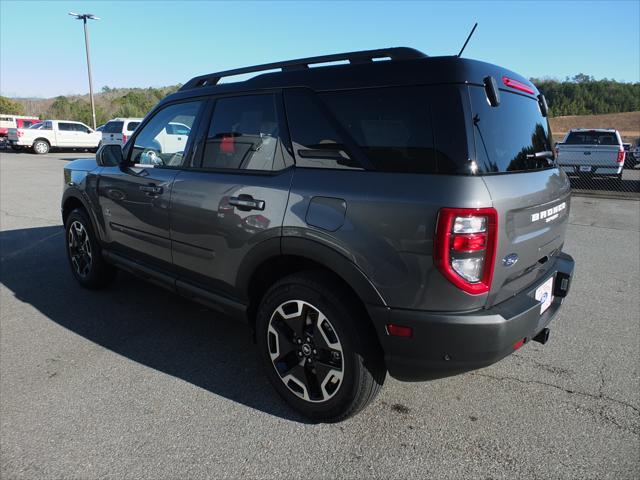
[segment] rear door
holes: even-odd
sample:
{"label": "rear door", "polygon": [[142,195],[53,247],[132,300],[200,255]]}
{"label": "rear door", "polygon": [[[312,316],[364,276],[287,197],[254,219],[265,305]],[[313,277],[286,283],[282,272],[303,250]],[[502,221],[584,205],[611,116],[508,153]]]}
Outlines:
{"label": "rear door", "polygon": [[78,141],[76,131],[75,124],[71,122],[57,122],[56,143],[58,147],[69,147],[76,146]]}
{"label": "rear door", "polygon": [[124,121],[117,120],[107,122],[102,132],[102,141],[103,145],[116,144],[122,144],[122,133],[124,126]]}
{"label": "rear door", "polygon": [[158,136],[168,123],[177,119],[189,125],[196,123],[204,101],[193,100],[188,102],[171,104],[158,111],[136,134],[132,139],[133,144],[123,152],[128,160],[126,167],[117,166],[104,167],[100,175],[98,187],[99,203],[105,220],[105,229],[113,248],[133,258],[166,270],[171,269],[171,258],[169,208],[173,183],[183,159],[183,152],[170,150],[162,147],[157,140]]}
{"label": "rear door", "polygon": [[555,164],[554,160],[534,155],[537,153],[551,151],[553,143],[547,120],[541,113],[537,99],[529,96],[503,91],[501,95],[501,104],[495,108],[489,105],[483,88],[471,86],[470,90],[472,102],[476,151],[479,171],[487,187],[498,215],[498,243],[492,285],[487,304],[492,305],[506,299],[522,290],[546,274],[553,264],[553,256],[559,253],[564,241],[569,216],[570,186],[567,177]]}
{"label": "rear door", "polygon": [[274,92],[261,94],[219,98],[212,107],[211,120],[203,125],[199,150],[192,163],[177,176],[172,193],[171,210],[171,232],[173,261],[182,279],[180,288],[186,288],[185,284],[197,285],[233,296],[239,266],[250,250],[261,243],[281,236],[281,228],[288,197],[293,170],[284,160],[282,143],[286,140],[280,96]]}

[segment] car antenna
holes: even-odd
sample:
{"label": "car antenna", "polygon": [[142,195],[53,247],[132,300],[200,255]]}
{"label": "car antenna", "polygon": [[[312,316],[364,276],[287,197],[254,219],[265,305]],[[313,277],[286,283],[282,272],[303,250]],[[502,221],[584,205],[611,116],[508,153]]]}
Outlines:
{"label": "car antenna", "polygon": [[475,30],[478,25],[478,23],[476,22],[473,27],[466,40],[460,51],[457,56],[458,57],[460,57],[461,56],[469,41]]}

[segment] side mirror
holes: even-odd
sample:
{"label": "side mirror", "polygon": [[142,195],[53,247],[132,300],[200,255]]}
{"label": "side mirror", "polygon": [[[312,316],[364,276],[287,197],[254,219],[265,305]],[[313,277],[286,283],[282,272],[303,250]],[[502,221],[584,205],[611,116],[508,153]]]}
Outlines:
{"label": "side mirror", "polygon": [[99,166],[107,167],[108,166],[116,166],[120,165],[124,163],[124,159],[121,146],[116,144],[102,145],[96,154],[96,161]]}
{"label": "side mirror", "polygon": [[93,130],[89,128],[87,128],[86,133],[88,134],[93,133]]}

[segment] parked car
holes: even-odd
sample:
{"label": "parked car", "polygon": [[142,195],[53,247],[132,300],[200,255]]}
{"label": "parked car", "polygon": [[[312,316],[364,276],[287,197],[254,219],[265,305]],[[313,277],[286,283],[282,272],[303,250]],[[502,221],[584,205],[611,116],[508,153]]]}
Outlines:
{"label": "parked car", "polygon": [[565,138],[557,147],[557,157],[559,165],[568,175],[586,179],[602,178],[615,180],[621,184],[622,178],[622,172],[625,161],[625,152],[619,131],[612,129],[572,129],[567,134]]}
{"label": "parked car", "polygon": [[36,123],[40,121],[38,117],[31,116],[13,115],[0,114],[0,137],[8,137],[8,130],[11,128],[28,128],[31,124]]}
{"label": "parked car", "polygon": [[623,143],[623,147],[625,152],[624,168],[629,169],[634,168],[638,162],[636,154],[635,156],[635,151],[631,143]]}
{"label": "parked car", "polygon": [[31,148],[35,154],[45,154],[49,152],[51,148],[84,148],[97,150],[101,141],[101,134],[93,130],[83,123],[64,120],[47,120],[37,129],[10,128],[8,138],[10,143],[13,148],[24,149]]}
{"label": "parked car", "polygon": [[102,132],[102,142],[104,145],[113,144],[117,144],[123,146],[131,135],[139,125],[143,118],[116,118],[106,123]]}
{"label": "parked car", "polygon": [[[95,157],[65,164],[65,187],[61,203],[69,265],[80,286],[97,289],[113,282],[117,267],[126,269],[184,296],[204,303],[220,314],[252,325],[260,358],[273,387],[294,408],[315,420],[336,421],[357,413],[375,397],[388,373],[399,380],[418,381],[448,376],[490,365],[532,341],[547,342],[550,324],[568,293],[575,261],[562,251],[569,217],[570,183],[553,158],[546,102],[529,80],[502,67],[457,57],[429,57],[411,48],[394,48],[309,58],[209,74],[194,78],[154,107],[123,148],[106,144]],[[168,126],[184,124],[185,145],[160,141]],[[222,76],[257,73],[246,81],[217,85]],[[342,65],[325,65],[338,60],[350,62]]]}

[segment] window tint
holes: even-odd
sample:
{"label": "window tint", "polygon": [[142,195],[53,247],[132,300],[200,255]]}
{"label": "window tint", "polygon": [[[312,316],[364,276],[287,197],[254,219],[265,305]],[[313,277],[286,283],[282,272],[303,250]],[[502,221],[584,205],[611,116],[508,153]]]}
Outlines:
{"label": "window tint", "polygon": [[58,122],[58,130],[63,131],[75,131],[75,124],[72,123]]}
{"label": "window tint", "polygon": [[376,170],[399,172],[436,173],[430,101],[425,87],[395,88],[367,89],[329,93],[321,95],[333,114],[343,127],[366,154]]}
{"label": "window tint", "polygon": [[272,170],[281,168],[280,158],[278,154],[279,128],[274,95],[253,95],[238,97],[223,98],[216,101],[204,151],[202,166],[206,168],[211,168],[261,170]]}
{"label": "window tint", "polygon": [[74,130],[78,132],[87,133],[91,129],[87,126],[83,124],[73,124],[74,126]]}
{"label": "window tint", "polygon": [[501,104],[497,107],[492,107],[488,104],[484,89],[480,87],[469,87],[472,101],[478,162],[478,173],[500,173],[536,170],[553,167],[554,162],[545,158],[535,158],[534,154],[538,152],[551,151],[553,143],[546,118],[542,116],[537,100],[520,94],[501,92]]}
{"label": "window tint", "polygon": [[171,105],[159,111],[138,133],[135,137],[134,144],[129,158],[131,163],[147,165],[152,165],[156,167],[167,166],[180,166],[191,135],[185,135],[179,136],[167,134],[167,126],[172,123],[179,123],[188,127],[190,131],[193,124],[202,105],[202,101],[196,101]]}
{"label": "window tint", "polygon": [[127,125],[127,131],[129,132],[133,132],[139,126],[141,122],[137,121],[133,122],[129,122]]}
{"label": "window tint", "polygon": [[583,132],[571,132],[564,143],[571,145],[579,145],[583,144],[588,145],[618,145],[618,140],[616,134],[612,132],[585,131]]}
{"label": "window tint", "polygon": [[310,92],[299,90],[292,90],[285,93],[287,116],[296,158],[296,165],[303,167],[326,168],[361,168],[323,110],[320,101]]}
{"label": "window tint", "polygon": [[122,133],[122,131],[124,123],[123,121],[109,121],[104,127],[103,132],[106,133],[113,134],[118,133]]}
{"label": "window tint", "polygon": [[42,127],[39,129],[46,130],[52,130],[52,122],[48,121],[44,122]]}

